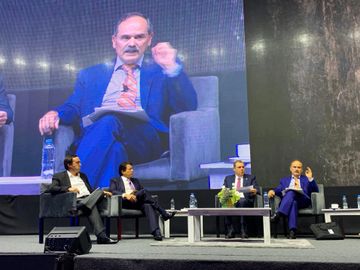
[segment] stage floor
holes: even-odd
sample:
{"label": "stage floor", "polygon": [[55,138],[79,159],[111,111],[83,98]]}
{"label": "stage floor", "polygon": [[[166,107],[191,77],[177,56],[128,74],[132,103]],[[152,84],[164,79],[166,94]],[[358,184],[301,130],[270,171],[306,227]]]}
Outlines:
{"label": "stage floor", "polygon": [[[211,240],[212,245],[208,246],[177,246],[165,245],[166,242],[174,241],[174,238],[166,239],[160,245],[149,236],[145,236],[135,239],[130,236],[124,236],[126,237],[115,245],[101,245],[93,244],[89,254],[76,256],[76,259],[86,258],[101,259],[150,260],[170,260],[203,261],[238,261],[254,262],[258,261],[267,262],[303,262],[334,263],[338,264],[345,263],[356,263],[360,265],[360,258],[359,254],[360,246],[360,238],[355,236],[344,240],[318,241],[311,238],[300,238],[292,241],[301,241],[306,240],[310,243],[312,247],[308,248],[251,247],[247,246],[242,247],[238,245],[236,247],[220,245],[226,241],[222,238],[219,238],[219,246],[214,245],[215,240]],[[21,235],[11,236],[8,235],[4,236],[0,236],[0,251],[1,255],[8,254],[42,254],[44,245],[38,243],[38,237],[35,235]],[[252,240],[256,242],[261,239],[253,238]],[[279,242],[288,240],[279,238]],[[186,236],[179,240],[186,241]]]}

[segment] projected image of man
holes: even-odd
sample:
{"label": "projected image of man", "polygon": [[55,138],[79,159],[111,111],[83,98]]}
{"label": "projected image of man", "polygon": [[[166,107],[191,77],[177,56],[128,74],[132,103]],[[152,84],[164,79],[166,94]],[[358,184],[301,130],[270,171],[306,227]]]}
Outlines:
{"label": "projected image of man", "polygon": [[80,125],[81,131],[74,144],[76,151],[83,163],[83,170],[92,180],[93,186],[108,186],[108,180],[116,175],[118,164],[129,159],[133,160],[135,164],[146,162],[159,158],[166,149],[169,127],[169,119],[172,114],[196,109],[197,105],[196,93],[188,77],[184,72],[182,64],[177,59],[177,51],[167,42],[158,43],[151,50],[152,57],[144,57],[145,52],[151,44],[153,37],[152,25],[147,17],[139,13],[130,13],[124,15],[117,23],[112,39],[112,44],[117,56],[112,65],[102,64],[90,67],[81,71],[76,82],[74,92],[65,103],[54,110],[47,112],[39,121],[39,130],[41,134],[52,134],[58,127],[60,123],[64,125]]}

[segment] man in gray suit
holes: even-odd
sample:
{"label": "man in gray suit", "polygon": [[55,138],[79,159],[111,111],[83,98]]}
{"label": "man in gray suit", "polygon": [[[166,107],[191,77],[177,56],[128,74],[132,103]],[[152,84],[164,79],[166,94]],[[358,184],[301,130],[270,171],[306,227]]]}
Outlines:
{"label": "man in gray suit", "polygon": [[[259,188],[254,175],[245,174],[245,166],[243,161],[238,160],[233,163],[233,168],[234,174],[228,176],[224,179],[224,183],[223,185],[227,188],[236,188],[240,193],[240,197],[239,201],[235,205],[235,207],[247,207],[249,208],[254,206],[254,202],[257,192],[259,195]],[[225,219],[225,225],[227,232],[225,238],[235,238],[235,232],[232,221],[232,217],[228,216]],[[247,226],[246,222],[245,217],[241,216],[241,238],[248,238],[247,231]],[[248,187],[251,186],[248,192],[240,192],[244,187]]]}
{"label": "man in gray suit", "polygon": [[77,209],[82,211],[87,217],[94,230],[94,232],[97,237],[97,244],[114,244],[118,242],[107,237],[105,233],[105,228],[97,208],[98,203],[102,200],[104,196],[111,196],[111,193],[100,189],[92,190],[86,175],[80,172],[81,164],[79,157],[76,155],[67,155],[64,160],[65,171],[55,174],[52,179],[52,183],[47,191],[54,194],[69,192],[73,192],[77,194]]}

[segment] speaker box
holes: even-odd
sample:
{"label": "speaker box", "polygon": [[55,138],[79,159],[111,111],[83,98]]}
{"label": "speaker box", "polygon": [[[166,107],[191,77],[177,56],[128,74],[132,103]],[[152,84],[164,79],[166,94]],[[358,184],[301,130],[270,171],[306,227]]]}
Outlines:
{"label": "speaker box", "polygon": [[92,246],[91,242],[90,237],[84,226],[79,227],[54,227],[47,236],[45,242],[44,253],[52,252],[51,253],[57,252],[55,253],[72,253],[80,255],[81,254],[88,254]]}

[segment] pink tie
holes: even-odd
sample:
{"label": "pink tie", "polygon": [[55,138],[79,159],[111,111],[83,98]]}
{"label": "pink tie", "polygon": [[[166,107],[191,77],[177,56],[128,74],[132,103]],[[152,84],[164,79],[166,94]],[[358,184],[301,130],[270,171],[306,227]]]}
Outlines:
{"label": "pink tie", "polygon": [[136,190],[136,189],[131,180],[129,178],[128,181],[129,185],[132,190]]}
{"label": "pink tie", "polygon": [[126,109],[136,109],[136,105],[135,100],[137,96],[138,92],[137,85],[137,81],[136,81],[133,68],[130,66],[124,65],[123,64],[121,68],[122,68],[126,74],[127,75],[123,83],[123,90],[120,94],[120,98],[117,101],[118,105],[123,108]]}
{"label": "pink tie", "polygon": [[237,179],[237,183],[236,190],[239,191],[241,187],[241,178],[238,177]]}

